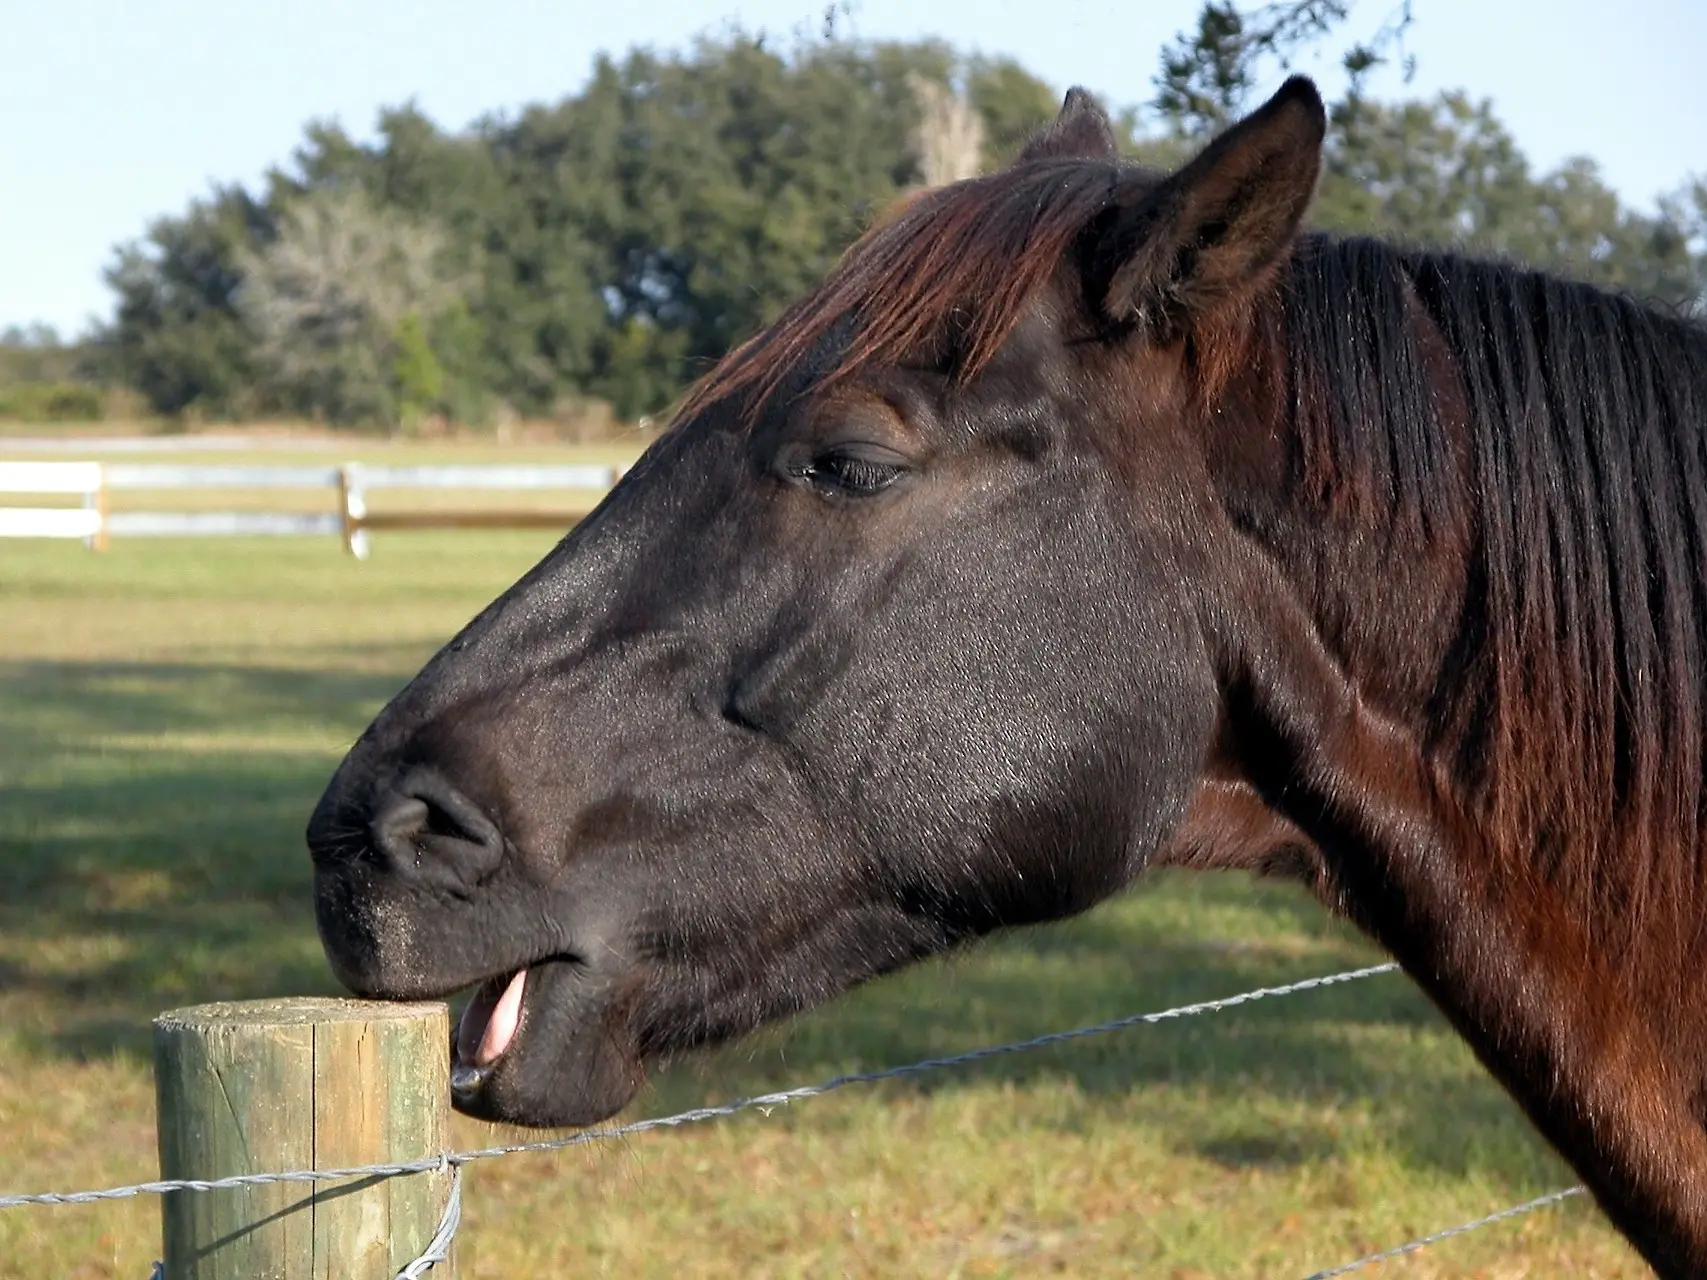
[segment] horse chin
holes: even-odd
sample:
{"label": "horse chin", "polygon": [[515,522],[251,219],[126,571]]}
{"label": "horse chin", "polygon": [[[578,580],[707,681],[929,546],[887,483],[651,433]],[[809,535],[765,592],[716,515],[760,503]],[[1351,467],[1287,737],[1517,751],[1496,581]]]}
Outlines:
{"label": "horse chin", "polygon": [[[613,982],[588,970],[578,959],[550,958],[528,966],[522,985],[518,1019],[501,1052],[488,1059],[474,1047],[484,1047],[479,1029],[460,1025],[452,1033],[453,1106],[477,1119],[535,1127],[585,1126],[610,1118],[632,1100],[644,1082],[637,1052],[628,1047],[612,1002]],[[475,1002],[493,998],[476,993]]]}

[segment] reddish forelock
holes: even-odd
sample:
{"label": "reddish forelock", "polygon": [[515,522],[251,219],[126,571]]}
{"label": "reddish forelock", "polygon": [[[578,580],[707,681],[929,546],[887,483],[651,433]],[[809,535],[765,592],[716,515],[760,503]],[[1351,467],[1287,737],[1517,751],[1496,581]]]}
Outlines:
{"label": "reddish forelock", "polygon": [[785,311],[773,325],[729,354],[691,390],[677,414],[680,421],[724,399],[743,398],[745,416],[752,418],[795,370],[804,367],[832,331],[851,321],[851,337],[836,359],[812,378],[813,389],[826,389],[874,367],[922,360],[950,365],[958,378],[970,378],[988,364],[1033,299],[1055,274],[1074,240],[1109,203],[1121,171],[1105,161],[1037,161],[916,195],[856,242],[820,287]]}

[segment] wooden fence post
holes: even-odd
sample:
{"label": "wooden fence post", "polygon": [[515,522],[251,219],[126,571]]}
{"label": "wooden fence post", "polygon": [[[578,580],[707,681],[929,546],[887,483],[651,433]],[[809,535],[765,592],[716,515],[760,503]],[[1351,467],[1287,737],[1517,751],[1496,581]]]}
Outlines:
{"label": "wooden fence post", "polygon": [[85,496],[84,507],[96,512],[98,523],[94,532],[86,542],[88,549],[99,552],[107,551],[109,543],[108,521],[109,517],[109,504],[104,465],[97,464],[96,488]]}
{"label": "wooden fence post", "polygon": [[366,560],[369,549],[369,536],[365,524],[368,515],[361,467],[360,463],[348,462],[341,467],[338,474],[343,543],[346,552],[358,559]]}
{"label": "wooden fence post", "polygon": [[[448,1126],[449,1015],[443,1004],[398,1004],[305,998],[205,1005],[164,1013],[154,1021],[160,1165],[163,1179],[214,1179],[230,1175],[414,1161],[444,1151]],[[438,1226],[452,1182],[449,1169],[400,1176],[311,1183],[276,1183],[225,1190],[168,1192],[163,1201],[165,1280],[389,1280],[422,1253]],[[434,1268],[431,1280],[451,1280],[455,1258]]]}

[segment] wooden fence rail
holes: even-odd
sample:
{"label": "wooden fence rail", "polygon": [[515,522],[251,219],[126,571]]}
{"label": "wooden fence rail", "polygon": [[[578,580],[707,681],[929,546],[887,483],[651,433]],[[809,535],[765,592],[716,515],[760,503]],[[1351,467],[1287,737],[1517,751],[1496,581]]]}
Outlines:
{"label": "wooden fence rail", "polygon": [[[94,550],[104,549],[110,537],[338,535],[351,555],[367,558],[371,531],[448,528],[566,528],[588,512],[623,473],[621,467],[596,465],[513,465],[382,466],[350,463],[339,466],[265,466],[26,461],[0,463],[0,495],[81,496],[82,506],[0,506],[0,537],[81,539]],[[209,490],[325,490],[335,497],[326,511],[110,511],[108,494],[124,491]],[[368,494],[378,490],[559,491],[572,498],[567,507],[552,509],[498,508],[368,510]]]}

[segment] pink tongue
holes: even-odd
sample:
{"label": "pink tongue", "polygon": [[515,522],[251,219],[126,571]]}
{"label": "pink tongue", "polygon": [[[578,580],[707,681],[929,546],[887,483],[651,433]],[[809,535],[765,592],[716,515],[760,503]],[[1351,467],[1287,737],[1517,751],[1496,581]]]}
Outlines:
{"label": "pink tongue", "polygon": [[459,1057],[465,1057],[475,1034],[479,1031],[479,1041],[473,1052],[471,1065],[482,1067],[489,1065],[502,1055],[512,1042],[518,1028],[526,974],[525,967],[515,973],[491,1009],[482,1033],[478,1025],[482,1010],[484,992],[479,992],[464,1013],[458,1029],[458,1043]]}

